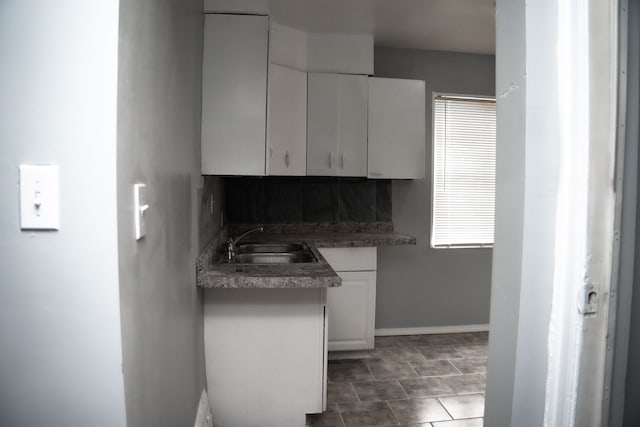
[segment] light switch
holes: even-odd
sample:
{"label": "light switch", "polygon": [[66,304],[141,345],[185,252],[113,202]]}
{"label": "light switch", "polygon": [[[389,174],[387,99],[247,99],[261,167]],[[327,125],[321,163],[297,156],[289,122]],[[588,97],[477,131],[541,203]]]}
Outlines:
{"label": "light switch", "polygon": [[20,223],[21,229],[30,230],[59,230],[59,169],[57,165],[20,165],[19,169],[20,179]]}
{"label": "light switch", "polygon": [[146,185],[139,183],[134,185],[134,214],[135,236],[136,240],[139,240],[146,235],[146,229],[145,216],[149,207],[148,203],[146,201]]}

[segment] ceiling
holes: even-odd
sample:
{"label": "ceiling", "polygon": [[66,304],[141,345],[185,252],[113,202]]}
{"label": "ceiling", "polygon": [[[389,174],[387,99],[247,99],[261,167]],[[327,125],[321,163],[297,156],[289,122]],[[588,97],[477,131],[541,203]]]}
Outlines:
{"label": "ceiling", "polygon": [[362,33],[369,34],[373,33],[376,46],[437,50],[484,54],[495,54],[495,0],[271,0],[267,6],[271,16],[281,24],[312,32]]}

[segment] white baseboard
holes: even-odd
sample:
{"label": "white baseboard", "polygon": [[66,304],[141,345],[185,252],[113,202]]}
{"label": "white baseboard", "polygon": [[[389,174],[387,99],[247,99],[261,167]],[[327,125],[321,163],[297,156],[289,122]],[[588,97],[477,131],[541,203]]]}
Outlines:
{"label": "white baseboard", "polygon": [[475,325],[459,325],[445,326],[423,327],[393,328],[384,328],[375,330],[375,336],[381,336],[408,335],[435,334],[455,333],[478,332],[489,331],[489,324],[477,324]]}

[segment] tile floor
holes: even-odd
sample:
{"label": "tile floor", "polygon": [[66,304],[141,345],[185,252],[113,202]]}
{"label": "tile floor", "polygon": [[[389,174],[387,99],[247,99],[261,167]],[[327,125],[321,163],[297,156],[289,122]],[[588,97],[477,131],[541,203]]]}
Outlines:
{"label": "tile floor", "polygon": [[365,359],[331,360],[328,367],[328,403],[326,413],[307,415],[307,426],[312,427],[373,427],[377,426],[478,427],[483,426],[484,398],[488,332],[473,333],[376,337],[374,351]]}

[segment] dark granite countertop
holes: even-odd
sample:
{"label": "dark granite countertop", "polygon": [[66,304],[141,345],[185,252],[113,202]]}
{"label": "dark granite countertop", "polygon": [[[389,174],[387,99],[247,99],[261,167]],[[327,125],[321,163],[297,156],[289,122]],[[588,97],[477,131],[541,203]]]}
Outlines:
{"label": "dark granite countertop", "polygon": [[416,245],[416,238],[391,231],[383,232],[310,232],[275,234],[271,234],[265,233],[259,236],[253,235],[263,241],[278,241],[291,242],[304,241],[318,248],[337,248],[360,247],[394,246],[403,245]]}
{"label": "dark granite countertop", "polygon": [[199,258],[197,264],[197,285],[206,288],[320,288],[341,286],[341,279],[329,265],[315,247],[308,245],[318,262],[313,263],[269,264],[241,264],[221,262],[221,255],[217,249],[213,254],[215,248],[209,247]]}
{"label": "dark granite countertop", "polygon": [[298,232],[282,232],[267,229],[265,233],[257,233],[247,238],[245,242],[275,241],[280,242],[306,242],[318,261],[314,263],[270,264],[238,264],[221,262],[227,233],[223,233],[208,246],[198,258],[196,264],[197,285],[204,288],[317,288],[341,286],[341,279],[321,255],[317,248],[339,248],[408,245],[416,245],[416,238],[389,231],[372,231],[354,232],[328,231],[316,232],[309,230],[302,230]]}

